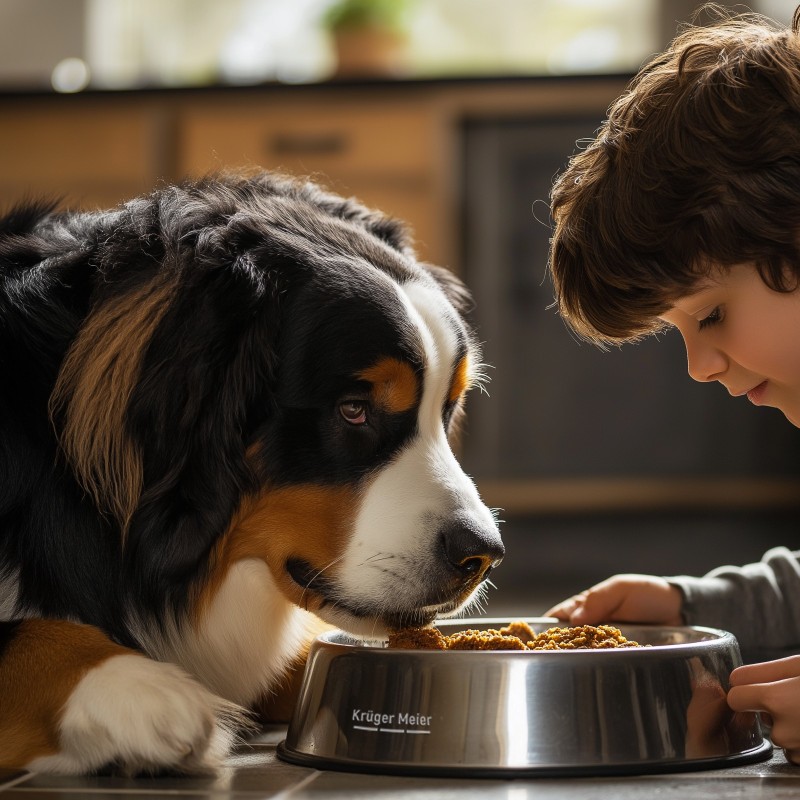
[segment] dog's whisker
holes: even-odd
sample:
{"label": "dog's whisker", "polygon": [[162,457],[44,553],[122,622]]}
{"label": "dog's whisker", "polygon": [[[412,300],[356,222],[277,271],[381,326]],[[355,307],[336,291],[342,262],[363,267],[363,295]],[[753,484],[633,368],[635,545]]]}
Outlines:
{"label": "dog's whisker", "polygon": [[367,559],[367,561],[371,560],[380,559],[391,558],[395,557],[396,554],[380,551],[374,554]]}
{"label": "dog's whisker", "polygon": [[479,392],[489,397],[489,393],[487,387],[491,379],[488,370],[493,369],[493,365],[481,362],[473,366],[471,377],[471,386],[478,388]]}
{"label": "dog's whisker", "polygon": [[357,566],[364,566],[368,564],[372,565],[373,564],[378,561],[390,560],[395,558],[395,554],[379,552],[368,557]]}
{"label": "dog's whisker", "polygon": [[[304,588],[300,599],[301,603],[306,599],[306,595],[311,584],[326,571],[344,558],[344,553],[343,553],[315,573],[309,580]],[[305,607],[307,611],[307,603]]]}

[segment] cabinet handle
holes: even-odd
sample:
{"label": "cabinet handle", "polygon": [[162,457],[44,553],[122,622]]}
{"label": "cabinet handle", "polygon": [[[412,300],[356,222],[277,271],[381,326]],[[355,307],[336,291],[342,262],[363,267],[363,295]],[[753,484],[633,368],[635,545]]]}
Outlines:
{"label": "cabinet handle", "polygon": [[283,134],[277,134],[269,138],[266,143],[266,149],[273,154],[286,156],[319,155],[336,155],[341,154],[347,150],[348,144],[347,138],[343,133],[331,132],[333,133]]}

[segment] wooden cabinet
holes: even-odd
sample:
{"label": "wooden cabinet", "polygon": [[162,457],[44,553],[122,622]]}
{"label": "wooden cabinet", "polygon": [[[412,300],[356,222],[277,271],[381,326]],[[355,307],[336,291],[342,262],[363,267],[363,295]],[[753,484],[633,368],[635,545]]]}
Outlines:
{"label": "wooden cabinet", "polygon": [[18,98],[12,97],[0,98],[0,201],[3,207],[21,199],[40,196],[61,197],[66,205],[88,207],[107,206],[151,188],[164,169],[164,118],[157,108],[140,102],[129,103],[122,97],[99,96]]}

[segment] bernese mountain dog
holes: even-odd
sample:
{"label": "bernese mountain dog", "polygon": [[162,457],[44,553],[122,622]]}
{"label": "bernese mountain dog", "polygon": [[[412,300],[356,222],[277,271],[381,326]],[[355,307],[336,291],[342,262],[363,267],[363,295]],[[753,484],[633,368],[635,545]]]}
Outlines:
{"label": "bernese mountain dog", "polygon": [[449,442],[468,389],[481,378],[478,348],[463,316],[469,293],[451,273],[418,261],[401,224],[314,184],[269,173],[213,176],[161,188],[106,212],[57,212],[55,204],[25,203],[0,221],[0,766],[78,775],[110,767],[127,773],[208,769],[221,762],[252,709],[265,698],[282,697],[321,621],[367,638],[459,611],[480,593],[481,583],[504,554],[495,518],[457,462]]}

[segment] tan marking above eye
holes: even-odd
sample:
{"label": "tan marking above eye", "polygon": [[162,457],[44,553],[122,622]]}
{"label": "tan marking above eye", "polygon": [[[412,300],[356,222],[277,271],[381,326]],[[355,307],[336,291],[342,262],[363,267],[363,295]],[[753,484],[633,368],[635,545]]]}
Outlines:
{"label": "tan marking above eye", "polygon": [[470,384],[469,365],[469,360],[468,356],[464,356],[459,362],[455,370],[448,395],[448,401],[452,403],[456,402],[468,388]]}
{"label": "tan marking above eye", "polygon": [[392,357],[384,357],[360,373],[357,377],[372,384],[371,397],[376,406],[391,413],[400,413],[412,409],[417,401],[419,390],[418,378],[411,364]]}

